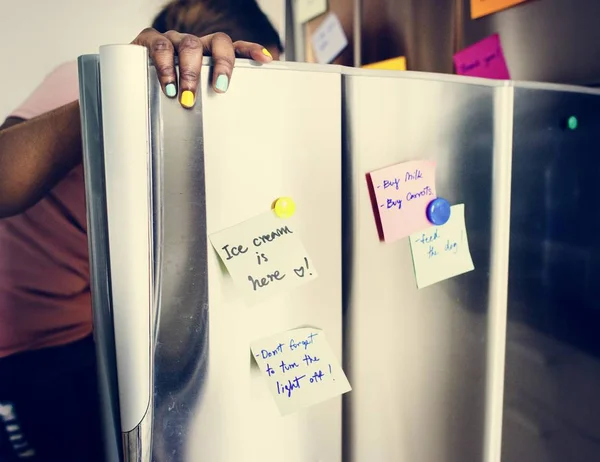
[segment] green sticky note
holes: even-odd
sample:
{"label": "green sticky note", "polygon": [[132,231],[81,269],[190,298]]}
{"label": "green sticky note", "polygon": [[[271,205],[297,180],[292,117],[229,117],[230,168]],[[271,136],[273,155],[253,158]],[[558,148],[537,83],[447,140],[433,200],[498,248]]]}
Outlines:
{"label": "green sticky note", "polygon": [[274,211],[269,211],[236,225],[210,235],[210,241],[222,260],[234,282],[245,295],[257,299],[290,290],[313,280],[318,276],[316,269],[305,249],[299,235],[294,217],[283,219],[276,216]]}
{"label": "green sticky note", "polygon": [[409,237],[417,285],[420,289],[467,272],[474,270],[474,267],[469,248],[465,223],[464,204],[451,206],[451,216],[447,223],[441,226],[433,226],[423,231],[414,233]]}
{"label": "green sticky note", "polygon": [[253,355],[265,380],[265,383],[274,399],[281,415],[287,415],[330,399],[351,391],[351,387],[344,372],[327,341],[325,334],[322,330],[310,328],[298,328],[253,341],[250,346]]}

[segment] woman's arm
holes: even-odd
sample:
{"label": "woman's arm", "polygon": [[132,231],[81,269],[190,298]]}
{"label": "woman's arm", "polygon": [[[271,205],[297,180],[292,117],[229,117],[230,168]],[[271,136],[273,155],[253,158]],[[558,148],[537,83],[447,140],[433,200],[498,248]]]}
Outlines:
{"label": "woman's arm", "polygon": [[[82,161],[82,148],[79,103],[74,102],[26,121],[10,119],[0,128],[0,218],[8,217],[23,212],[42,198],[73,168]],[[200,76],[203,54],[210,54],[213,58],[213,89],[220,93],[225,92],[230,81],[236,56],[253,59],[261,63],[271,62],[272,58],[261,45],[242,41],[232,43],[230,37],[222,33],[216,33],[201,38],[172,31],[162,34],[153,29],[144,29],[132,43],[147,48],[151,59],[155,66],[163,90],[168,97],[176,97],[178,93],[181,105],[188,108],[193,107]],[[175,68],[175,55],[179,56],[179,77]],[[226,85],[217,84],[225,79]]]}
{"label": "woman's arm", "polygon": [[78,102],[74,102],[30,120],[10,118],[0,128],[0,219],[20,213],[33,205],[43,197],[73,168],[81,162],[82,156],[81,152],[82,148],[79,106]]}

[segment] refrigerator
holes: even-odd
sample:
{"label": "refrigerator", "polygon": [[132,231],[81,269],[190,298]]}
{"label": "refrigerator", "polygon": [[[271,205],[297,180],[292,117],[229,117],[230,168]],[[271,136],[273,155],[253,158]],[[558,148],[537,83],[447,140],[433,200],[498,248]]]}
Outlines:
{"label": "refrigerator", "polygon": [[[81,103],[95,335],[99,360],[107,461],[316,462],[470,462],[590,460],[599,454],[594,441],[597,415],[591,388],[550,380],[567,375],[596,374],[595,361],[572,350],[549,351],[547,337],[532,334],[524,318],[518,336],[507,330],[507,313],[517,305],[546,320],[549,327],[583,320],[596,306],[594,277],[598,271],[598,247],[590,237],[597,226],[592,197],[600,92],[591,89],[547,84],[498,81],[426,73],[377,71],[285,62],[261,66],[238,59],[228,94],[218,96],[209,88],[211,61],[205,60],[197,104],[191,112],[163,95],[144,48],[117,44],[79,58]],[[464,204],[465,224],[474,270],[418,290],[408,240],[380,242],[366,175],[380,168],[416,160],[436,162],[436,194],[454,204]],[[267,211],[279,197],[292,197],[298,206],[293,221],[319,274],[313,282],[254,304],[246,304],[207,237]],[[279,415],[249,348],[253,340],[305,325],[323,329],[353,388],[348,393],[284,417]],[[525,410],[543,399],[563,415],[539,427]],[[585,414],[588,420],[566,439],[564,428]],[[547,307],[577,307],[558,319]],[[544,393],[533,397],[526,391],[546,385]],[[521,394],[512,393],[514,383],[524,386]]]}
{"label": "refrigerator", "polygon": [[[407,461],[415,462],[446,461],[499,462],[501,427],[509,233],[512,102],[510,86],[505,82],[431,74],[354,70],[345,76],[345,195],[351,198],[346,209],[345,286],[348,290],[345,351],[353,389],[346,402],[348,460]],[[466,229],[475,271],[421,289],[417,289],[408,238],[387,244],[380,242],[364,174],[387,166],[421,159],[436,162],[435,179],[436,194],[454,204],[464,204]]]}
{"label": "refrigerator", "polygon": [[[460,461],[547,462],[596,460],[600,455],[600,405],[596,397],[600,368],[598,357],[598,246],[594,239],[599,221],[586,211],[599,165],[597,158],[597,130],[600,125],[600,93],[590,88],[538,83],[493,81],[411,72],[397,76],[354,70],[344,78],[344,162],[345,207],[345,260],[347,299],[345,353],[353,390],[345,399],[345,441],[350,460],[415,461]],[[370,170],[421,157],[437,161],[437,194],[455,204],[464,203],[466,228],[475,270],[418,291],[415,286],[408,241],[383,246],[376,238],[377,231],[364,176]],[[386,114],[374,123],[373,114]]]}

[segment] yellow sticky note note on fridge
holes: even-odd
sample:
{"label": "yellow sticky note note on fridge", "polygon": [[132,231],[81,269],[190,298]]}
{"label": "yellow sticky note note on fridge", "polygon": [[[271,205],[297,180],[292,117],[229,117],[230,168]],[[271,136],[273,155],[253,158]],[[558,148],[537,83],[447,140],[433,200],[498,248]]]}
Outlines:
{"label": "yellow sticky note note on fridge", "polygon": [[380,237],[386,242],[392,242],[408,236],[413,233],[427,228],[431,226],[426,214],[427,204],[436,197],[435,178],[436,163],[432,161],[410,161],[370,172],[367,176],[376,221]]}
{"label": "yellow sticky note note on fridge", "polygon": [[451,206],[451,214],[449,219],[444,225],[432,227],[426,230],[412,234],[410,238],[410,243],[416,279],[418,288],[423,288],[464,273],[474,270],[474,266],[470,253],[465,222],[464,204]]}
{"label": "yellow sticky note note on fridge", "polygon": [[367,69],[388,70],[393,70],[406,71],[406,57],[397,57],[382,61],[361,66],[363,68]]}
{"label": "yellow sticky note note on fridge", "polygon": [[471,18],[474,19],[482,17],[511,7],[525,2],[526,0],[471,0]]}
{"label": "yellow sticky note note on fridge", "polygon": [[251,349],[253,355],[281,414],[286,415],[307,407],[320,403],[350,391],[351,387],[344,372],[327,341],[325,334],[322,330],[310,328],[299,328],[252,342]]}
{"label": "yellow sticky note note on fridge", "polygon": [[280,218],[271,210],[263,214],[209,236],[211,243],[224,263],[235,284],[248,296],[257,298],[292,289],[315,279],[318,274],[300,239],[295,220],[296,216],[289,218]]}

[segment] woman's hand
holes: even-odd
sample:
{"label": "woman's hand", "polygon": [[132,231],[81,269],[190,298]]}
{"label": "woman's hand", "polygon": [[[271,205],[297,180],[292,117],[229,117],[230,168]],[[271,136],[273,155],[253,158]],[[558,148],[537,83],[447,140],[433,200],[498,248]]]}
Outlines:
{"label": "woman's hand", "polygon": [[[27,121],[11,120],[0,127],[0,219],[22,212],[39,201],[70,171],[81,162],[80,108],[78,102],[72,102]],[[247,42],[232,42],[227,34],[217,33],[201,38],[172,31],[162,34],[153,29],[145,29],[132,43],[146,47],[156,68],[163,91],[170,97],[178,96],[183,107],[189,108],[194,106],[199,80],[203,55],[212,55],[214,62],[213,88],[222,94],[228,88],[233,69],[235,57],[249,58],[261,63],[267,63],[273,60],[268,51],[260,45]],[[179,57],[179,78],[178,82],[174,62],[175,55]],[[54,87],[50,86],[48,91],[53,91]]]}
{"label": "woman's hand", "polygon": [[[215,91],[222,94],[227,91],[230,81],[236,57],[249,58],[261,63],[267,63],[273,60],[270,54],[262,45],[240,41],[233,43],[230,37],[223,33],[217,33],[202,37],[170,31],[162,34],[151,28],[141,32],[132,43],[146,47],[158,73],[158,77],[164,92],[168,97],[174,97],[178,95],[181,105],[187,108],[193,107],[199,82],[203,55],[212,55],[214,65],[213,80],[212,84]],[[174,62],[175,55],[179,60],[179,81],[178,83]]]}

